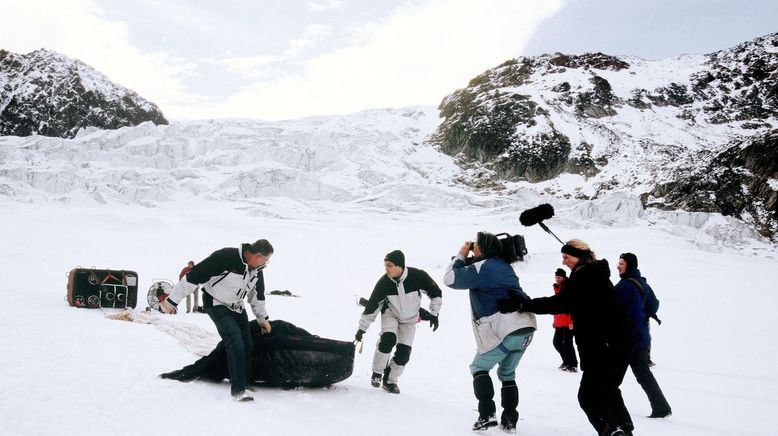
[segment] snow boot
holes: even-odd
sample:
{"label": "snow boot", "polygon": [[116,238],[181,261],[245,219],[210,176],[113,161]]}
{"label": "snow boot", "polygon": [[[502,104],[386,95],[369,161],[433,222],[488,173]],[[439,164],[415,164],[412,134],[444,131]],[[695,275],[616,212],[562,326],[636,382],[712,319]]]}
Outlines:
{"label": "snow boot", "polygon": [[381,387],[382,379],[382,374],[373,372],[371,378],[371,386],[376,387],[376,388]]}
{"label": "snow boot", "polygon": [[652,414],[647,417],[652,418],[664,418],[668,417],[672,415],[672,411],[670,410],[666,410],[664,411],[657,411],[650,413]]}
{"label": "snow boot", "polygon": [[517,409],[519,401],[519,397],[518,388],[514,380],[502,381],[501,396],[501,406],[503,409],[500,421],[500,426],[505,432],[514,433],[516,430],[516,426],[519,415]]}
{"label": "snow boot", "polygon": [[611,426],[606,424],[602,431],[600,432],[600,436],[626,436],[626,434],[622,429],[620,426],[612,427]]}
{"label": "snow boot", "polygon": [[478,406],[479,418],[473,426],[473,430],[485,429],[497,425],[495,418],[496,406],[493,399],[494,395],[494,388],[490,377],[487,371],[477,371],[473,376],[473,388],[475,396],[478,401]]}
{"label": "snow boot", "polygon": [[387,382],[383,383],[383,389],[390,393],[395,394],[399,394],[400,390],[397,384],[395,383],[390,383]]}
{"label": "snow boot", "polygon": [[254,399],[247,391],[244,390],[233,393],[232,396],[234,400],[240,402],[244,402],[253,401]]}
{"label": "snow boot", "polygon": [[492,416],[479,417],[473,425],[472,430],[477,431],[484,430],[498,425],[494,415],[490,415]]}

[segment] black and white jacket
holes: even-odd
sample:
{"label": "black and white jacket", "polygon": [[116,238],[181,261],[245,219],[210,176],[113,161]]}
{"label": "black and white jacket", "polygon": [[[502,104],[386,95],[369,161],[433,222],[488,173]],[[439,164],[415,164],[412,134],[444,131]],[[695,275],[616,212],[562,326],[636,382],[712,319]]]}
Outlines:
{"label": "black and white jacket", "polygon": [[243,253],[249,244],[243,244],[238,248],[224,248],[216,251],[201,262],[196,264],[173,288],[167,300],[175,306],[200,285],[204,291],[203,304],[205,308],[215,305],[223,305],[238,313],[242,313],[244,309],[243,301],[246,297],[257,319],[263,320],[268,318],[265,306],[265,288],[262,268],[252,269],[245,263]]}
{"label": "black and white jacket", "polygon": [[429,310],[432,315],[438,316],[442,303],[442,291],[430,276],[425,271],[407,266],[400,277],[395,280],[383,275],[376,284],[361,316],[359,322],[359,329],[366,331],[376,318],[379,312],[393,316],[401,322],[416,322],[421,304],[421,292],[425,293],[430,299],[430,306]]}

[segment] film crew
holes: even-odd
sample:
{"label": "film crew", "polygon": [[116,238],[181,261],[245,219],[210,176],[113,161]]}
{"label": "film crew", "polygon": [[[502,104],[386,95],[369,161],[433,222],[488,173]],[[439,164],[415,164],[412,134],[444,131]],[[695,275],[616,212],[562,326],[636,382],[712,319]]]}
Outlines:
{"label": "film crew", "polygon": [[578,396],[580,406],[599,435],[615,436],[632,434],[634,426],[621,394],[620,387],[628,366],[633,342],[629,319],[617,296],[616,291],[609,278],[610,271],[606,260],[597,260],[595,254],[585,242],[574,238],[561,246],[562,264],[572,270],[569,278],[562,284],[560,292],[554,296],[535,298],[528,301],[505,300],[500,303],[500,311],[517,310],[539,314],[570,313],[575,326],[575,338],[579,354],[582,373]]}
{"label": "film crew", "polygon": [[665,418],[672,414],[671,408],[651,371],[649,353],[651,342],[649,327],[649,318],[656,318],[659,302],[652,288],[642,276],[638,267],[638,259],[634,253],[622,253],[620,257],[617,268],[621,280],[615,286],[620,300],[625,306],[630,317],[636,338],[629,364],[636,379],[648,397],[652,410],[649,418]]}
{"label": "film crew", "polygon": [[[562,359],[562,363],[559,367],[560,370],[574,373],[578,372],[578,362],[573,342],[574,340],[574,325],[569,313],[554,314],[552,327],[555,329],[553,340],[553,345]],[[562,285],[567,277],[566,271],[558,267],[555,272],[555,282],[553,285],[554,295],[558,294]]]}
{"label": "film crew", "polygon": [[[423,270],[406,266],[403,251],[395,250],[386,255],[384,259],[385,274],[376,283],[359,321],[359,326],[354,340],[361,341],[364,334],[381,312],[381,334],[373,357],[371,383],[372,387],[381,387],[389,393],[399,394],[398,380],[409,360],[421,309],[430,323],[431,328],[436,331],[439,325],[439,312],[442,305],[442,291],[430,276]],[[421,308],[421,296],[423,292],[430,298],[429,313]],[[394,348],[394,354],[390,359],[390,354]]]}
{"label": "film crew", "polygon": [[[479,231],[474,242],[466,241],[452,260],[445,273],[444,284],[454,289],[469,289],[469,299],[477,352],[470,365],[470,371],[473,378],[473,390],[478,403],[478,416],[472,430],[481,430],[498,425],[495,416],[494,387],[489,371],[497,365],[497,376],[501,383],[501,405],[503,409],[499,424],[506,432],[514,432],[519,417],[518,410],[519,394],[515,379],[517,366],[532,339],[537,326],[534,314],[517,312],[501,313],[498,309],[497,302],[505,298],[520,302],[530,300],[520,287],[519,280],[510,264],[518,259],[513,251],[504,249],[502,242],[493,234]],[[466,259],[471,250],[475,256],[468,265]]]}
{"label": "film crew", "polygon": [[201,285],[203,290],[203,307],[214,323],[226,347],[228,370],[233,398],[238,401],[252,401],[253,397],[245,391],[252,390],[248,384],[253,346],[247,313],[244,306],[244,299],[247,300],[264,333],[269,333],[271,328],[265,306],[265,290],[263,270],[274,252],[272,245],[265,239],[261,239],[251,244],[245,243],[236,248],[229,247],[218,250],[196,265],[174,286],[168,298],[160,302],[160,309],[166,313],[175,313],[178,303]]}

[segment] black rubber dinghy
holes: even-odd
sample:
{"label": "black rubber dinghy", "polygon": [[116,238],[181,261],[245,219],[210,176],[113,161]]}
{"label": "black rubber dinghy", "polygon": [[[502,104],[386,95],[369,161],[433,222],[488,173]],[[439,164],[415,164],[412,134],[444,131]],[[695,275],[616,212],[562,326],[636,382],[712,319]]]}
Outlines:
{"label": "black rubber dinghy", "polygon": [[[259,324],[255,320],[250,322],[254,348],[250,382],[264,386],[289,388],[300,387],[320,387],[330,385],[346,379],[352,374],[355,351],[355,343],[322,338],[311,334],[305,330],[285,321],[279,320],[271,320],[272,332],[262,336]],[[160,378],[177,380],[185,382],[197,379],[218,382],[228,378],[226,354],[224,345],[221,341],[210,354],[181,369],[162,374]]]}

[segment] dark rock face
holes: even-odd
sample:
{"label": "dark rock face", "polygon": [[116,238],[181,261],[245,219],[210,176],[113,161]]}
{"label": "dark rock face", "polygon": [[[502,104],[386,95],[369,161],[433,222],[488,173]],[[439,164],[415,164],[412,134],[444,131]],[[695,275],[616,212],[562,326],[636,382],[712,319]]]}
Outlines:
{"label": "dark rock face", "polygon": [[[763,235],[776,235],[775,192],[776,176],[757,171],[767,158],[757,159],[760,152],[776,161],[773,140],[778,122],[778,32],[705,56],[686,56],[658,62],[628,60],[599,53],[576,55],[555,54],[512,59],[473,78],[467,87],[448,95],[439,106],[443,121],[429,141],[488,179],[470,181],[475,186],[496,186],[503,180],[548,181],[563,173],[578,174],[588,180],[594,177],[592,194],[596,196],[615,189],[648,192],[662,199],[647,204],[659,207],[662,203],[695,211],[721,212],[755,224]],[[753,136],[764,138],[740,149],[729,143]],[[604,171],[611,161],[622,164]]]}
{"label": "dark rock face", "polygon": [[34,134],[67,138],[73,138],[80,128],[90,126],[106,129],[114,129],[126,126],[132,126],[148,121],[158,124],[169,124],[156,105],[145,100],[132,91],[112,83],[104,76],[85,64],[50,51],[38,50],[21,56],[0,49],[0,135],[28,136]]}
{"label": "dark rock face", "polygon": [[551,65],[569,68],[578,68],[606,70],[617,71],[629,68],[628,63],[616,57],[603,54],[604,53],[588,53],[581,55],[566,55],[557,53],[547,62]]}
{"label": "dark rock face", "polygon": [[[644,196],[645,205],[668,209],[681,209],[689,211],[718,212],[726,216],[732,216],[753,224],[759,233],[768,238],[775,240],[778,236],[778,130],[749,139],[746,143],[735,143],[718,155],[707,165],[686,174],[680,174],[677,180],[657,186],[649,195],[664,200],[653,204]],[[776,184],[772,188],[770,183]]]}

